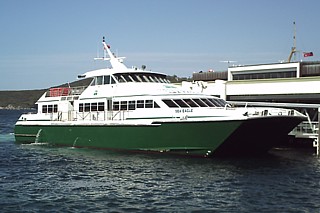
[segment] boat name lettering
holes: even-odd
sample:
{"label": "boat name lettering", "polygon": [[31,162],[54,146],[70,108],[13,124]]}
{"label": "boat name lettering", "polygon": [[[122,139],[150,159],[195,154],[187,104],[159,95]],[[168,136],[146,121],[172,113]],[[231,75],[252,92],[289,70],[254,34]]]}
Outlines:
{"label": "boat name lettering", "polygon": [[175,113],[192,113],[193,111],[193,109],[177,109],[176,108]]}

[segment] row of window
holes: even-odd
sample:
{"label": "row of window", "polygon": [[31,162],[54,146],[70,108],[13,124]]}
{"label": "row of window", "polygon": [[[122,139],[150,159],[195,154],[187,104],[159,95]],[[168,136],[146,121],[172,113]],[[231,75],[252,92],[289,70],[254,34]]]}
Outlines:
{"label": "row of window", "polygon": [[233,76],[233,80],[242,80],[259,79],[264,79],[281,78],[291,78],[296,77],[296,71],[288,71],[284,72],[274,72],[262,73],[264,72],[259,73],[249,74],[234,74]]}
{"label": "row of window", "polygon": [[164,75],[151,73],[119,73],[112,76],[108,75],[104,76],[99,76],[95,77],[91,84],[92,86],[96,85],[100,85],[115,84],[117,80],[119,83],[128,82],[144,82],[163,83],[170,83],[170,82]]}
{"label": "row of window", "polygon": [[42,105],[42,113],[57,113],[58,111],[58,105],[56,104],[52,105]]}
{"label": "row of window", "polygon": [[[172,108],[176,108],[203,107],[223,107],[227,104],[223,99],[203,98],[200,99],[196,98],[191,99],[164,99],[162,100],[168,107]],[[108,109],[111,109],[115,111],[124,110],[134,110],[137,108],[161,108],[155,101],[151,100],[143,100],[121,101],[114,101],[108,100]],[[79,103],[79,112],[88,112],[105,111],[105,102],[94,102],[90,103]],[[42,113],[58,113],[58,104],[52,105],[42,105]]]}
{"label": "row of window", "polygon": [[115,79],[111,76],[109,75],[105,75],[107,76],[99,76],[95,77],[91,84],[92,86],[97,85],[115,84],[116,83]]}
{"label": "row of window", "polygon": [[[160,108],[158,104],[152,100],[140,100],[134,101],[136,100],[130,101],[114,101],[113,104],[111,100],[108,100],[108,109],[109,111],[112,107],[112,110],[116,111],[123,110],[134,110],[137,108]],[[80,103],[79,106],[79,112],[86,112],[105,111],[105,103],[103,102],[95,102],[91,103]]]}
{"label": "row of window", "polygon": [[118,81],[119,83],[126,82],[144,82],[163,83],[170,83],[170,82],[164,75],[151,73],[119,73],[114,75],[114,76]]}
{"label": "row of window", "polygon": [[131,101],[115,101],[114,100],[112,109],[115,111],[120,110],[134,110],[137,108],[160,108],[160,107],[157,103],[152,100],[136,100],[138,101],[133,100]]}
{"label": "row of window", "polygon": [[94,111],[92,112],[97,111],[104,111],[105,109],[105,103],[103,102],[95,102],[91,103],[80,103],[79,106],[79,112],[87,112]]}
{"label": "row of window", "polygon": [[206,98],[197,99],[199,98],[194,98],[192,99],[163,99],[163,101],[168,107],[172,108],[176,108],[181,107],[179,108],[198,107],[225,107],[226,103],[227,104],[224,100],[220,99]]}

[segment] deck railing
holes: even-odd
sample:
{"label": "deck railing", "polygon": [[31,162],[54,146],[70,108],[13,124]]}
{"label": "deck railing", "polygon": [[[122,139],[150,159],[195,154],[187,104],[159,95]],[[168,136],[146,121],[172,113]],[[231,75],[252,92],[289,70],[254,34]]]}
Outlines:
{"label": "deck railing", "polygon": [[51,88],[47,91],[46,96],[47,97],[51,97],[68,96],[81,95],[83,91],[88,87],[85,86],[82,86],[78,87],[61,87]]}

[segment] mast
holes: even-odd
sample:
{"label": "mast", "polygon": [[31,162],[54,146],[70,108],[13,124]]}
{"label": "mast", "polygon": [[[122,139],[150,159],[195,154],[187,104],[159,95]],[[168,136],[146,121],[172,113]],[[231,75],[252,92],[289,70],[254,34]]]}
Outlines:
{"label": "mast", "polygon": [[[125,57],[116,57],[110,50],[110,46],[106,44],[105,39],[105,37],[103,37],[103,41],[102,42],[104,50],[104,57],[100,58],[93,58],[96,60],[110,60],[110,63],[113,69],[123,70],[128,68],[122,63]],[[107,54],[110,57],[108,58],[107,59]]]}
{"label": "mast", "polygon": [[296,56],[296,51],[297,53],[296,46],[296,26],[295,21],[293,22],[294,28],[294,34],[293,38],[294,42],[293,43],[293,48],[292,46],[290,54],[288,58],[288,62],[292,62],[291,61],[293,55]]}

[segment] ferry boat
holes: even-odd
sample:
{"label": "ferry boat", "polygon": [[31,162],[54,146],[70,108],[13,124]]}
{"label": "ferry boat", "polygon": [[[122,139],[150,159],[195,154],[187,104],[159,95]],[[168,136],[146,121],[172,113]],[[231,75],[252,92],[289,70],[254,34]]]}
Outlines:
{"label": "ferry boat", "polygon": [[272,108],[266,108],[232,107],[223,99],[193,91],[171,83],[165,74],[146,70],[144,65],[141,69],[136,67],[128,68],[123,62],[124,57],[118,57],[113,54],[103,38],[104,57],[95,59],[110,61],[111,67],[87,72],[78,76],[79,80],[72,84],[65,87],[51,88],[43,94],[37,102],[37,113],[22,114],[16,123],[14,132],[16,141],[20,143],[45,143],[56,146],[84,147],[89,148],[123,151],[169,153],[203,157],[237,155],[252,155],[265,153],[288,135],[290,131],[302,121],[306,119],[304,115],[292,109]]}

